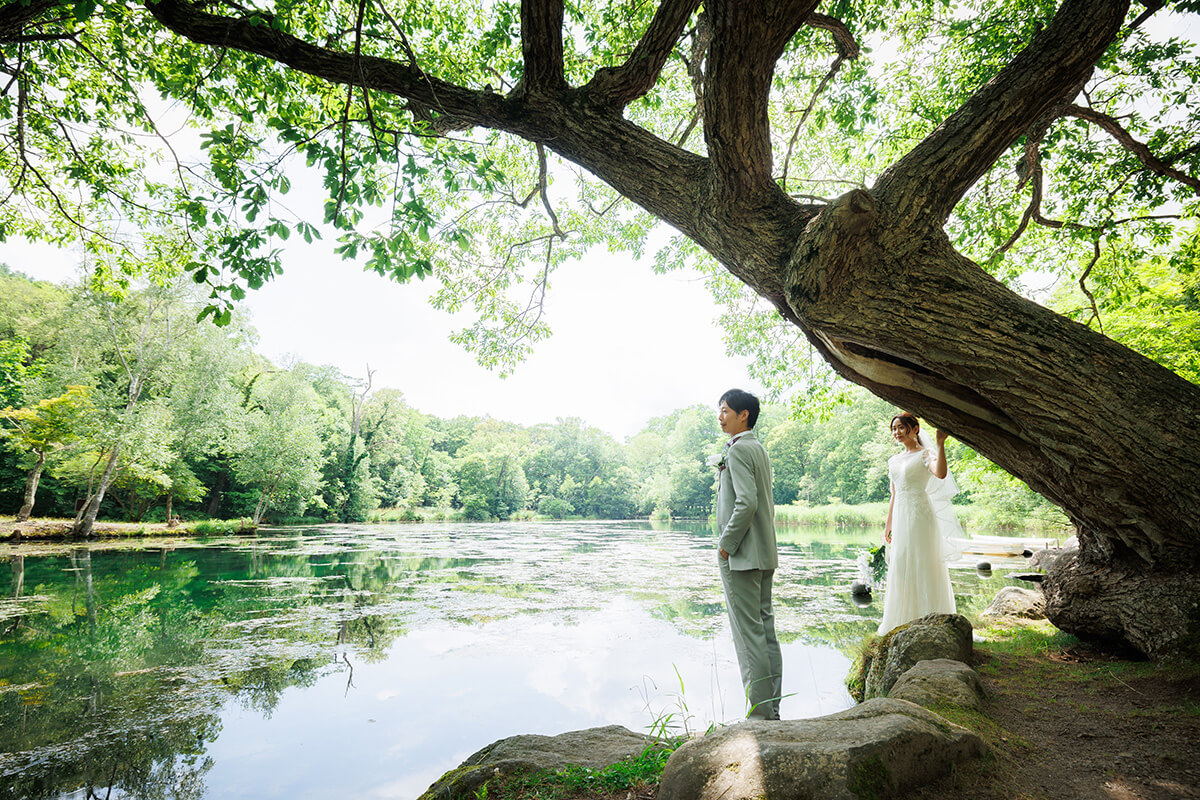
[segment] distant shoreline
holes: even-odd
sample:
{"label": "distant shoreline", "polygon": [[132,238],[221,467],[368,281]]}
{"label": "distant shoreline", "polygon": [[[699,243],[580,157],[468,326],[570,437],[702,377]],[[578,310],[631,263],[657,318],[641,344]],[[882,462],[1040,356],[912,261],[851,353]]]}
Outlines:
{"label": "distant shoreline", "polygon": [[[130,522],[96,521],[91,537],[79,537],[72,534],[73,519],[36,518],[18,524],[13,516],[0,516],[0,541],[11,543],[26,541],[85,541],[97,539],[124,539],[153,537],[252,534],[258,530],[248,519],[185,521],[172,528],[163,522]],[[785,505],[776,507],[776,524],[782,527],[882,528],[887,511],[886,501],[860,504],[833,504],[813,506]],[[1027,519],[1021,526],[1005,525],[981,521],[985,510],[971,505],[955,506],[965,529],[969,531],[982,529],[1015,533],[1030,532],[1059,533],[1070,532],[1056,520]],[[453,509],[437,508],[377,509],[370,519],[358,524],[445,522],[476,522],[457,518]],[[591,518],[569,517],[559,521],[549,516],[525,513],[506,520],[481,521],[535,522],[578,521]],[[297,527],[332,524],[326,520],[290,519],[269,523],[269,527]],[[650,517],[631,518],[638,521],[707,523],[712,517]]]}

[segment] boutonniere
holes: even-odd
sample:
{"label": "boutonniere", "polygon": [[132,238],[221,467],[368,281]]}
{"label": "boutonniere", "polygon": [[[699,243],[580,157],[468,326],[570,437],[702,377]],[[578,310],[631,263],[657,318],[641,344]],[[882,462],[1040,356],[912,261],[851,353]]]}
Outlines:
{"label": "boutonniere", "polygon": [[733,440],[725,443],[721,453],[718,455],[713,455],[709,456],[706,462],[708,466],[717,468],[719,472],[726,468],[726,460],[729,450],[733,443]]}

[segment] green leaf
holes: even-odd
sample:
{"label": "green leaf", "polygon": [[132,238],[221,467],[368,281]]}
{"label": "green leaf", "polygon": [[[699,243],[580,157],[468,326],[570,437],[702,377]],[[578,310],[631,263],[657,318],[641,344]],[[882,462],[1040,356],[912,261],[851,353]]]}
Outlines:
{"label": "green leaf", "polygon": [[74,18],[79,22],[83,22],[95,12],[97,5],[97,0],[81,0],[75,3],[73,11]]}

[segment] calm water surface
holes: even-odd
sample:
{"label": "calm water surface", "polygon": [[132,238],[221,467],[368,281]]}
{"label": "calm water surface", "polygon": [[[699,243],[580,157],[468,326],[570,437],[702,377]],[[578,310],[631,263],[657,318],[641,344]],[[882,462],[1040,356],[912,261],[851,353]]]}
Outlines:
{"label": "calm water surface", "polygon": [[[415,798],[442,773],[493,740],[518,733],[549,733],[615,723],[643,732],[658,718],[690,731],[742,717],[744,703],[708,526],[633,522],[333,526],[265,532],[255,537],[68,546],[0,545],[0,722],[0,798]],[[883,594],[868,608],[855,607],[847,591],[859,553],[876,543],[878,532],[783,529],[775,591],[777,628],[784,646],[784,718],[824,715],[852,705],[843,683],[855,648],[877,625]],[[1003,568],[986,580],[968,568],[952,571],[961,612],[981,608],[1005,581]]]}

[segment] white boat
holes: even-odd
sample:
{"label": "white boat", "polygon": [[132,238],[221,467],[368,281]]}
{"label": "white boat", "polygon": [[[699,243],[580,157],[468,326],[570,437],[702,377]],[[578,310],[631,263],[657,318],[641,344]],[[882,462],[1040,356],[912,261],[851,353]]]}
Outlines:
{"label": "white boat", "polygon": [[956,538],[951,540],[965,553],[998,556],[1020,556],[1027,550],[1032,552],[1059,547],[1061,542],[1056,538],[1038,537],[1031,538],[993,535],[974,535],[969,538]]}

